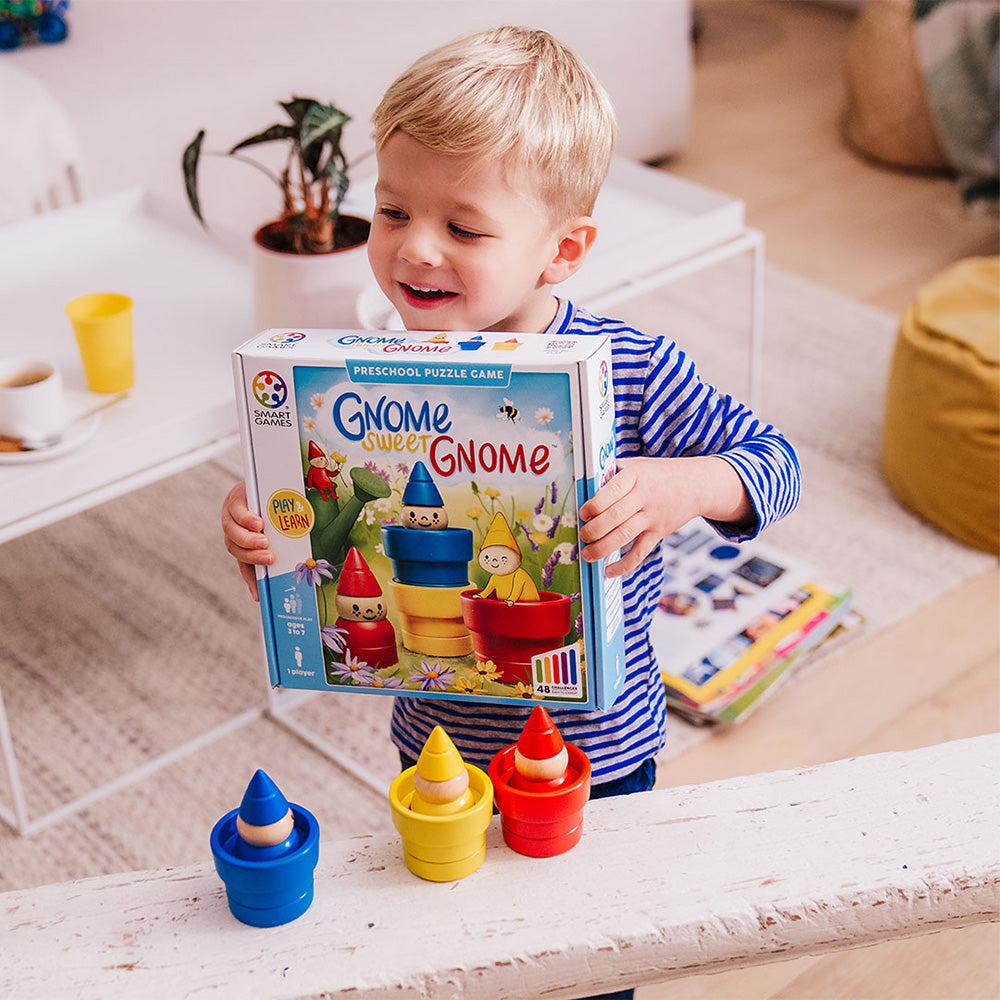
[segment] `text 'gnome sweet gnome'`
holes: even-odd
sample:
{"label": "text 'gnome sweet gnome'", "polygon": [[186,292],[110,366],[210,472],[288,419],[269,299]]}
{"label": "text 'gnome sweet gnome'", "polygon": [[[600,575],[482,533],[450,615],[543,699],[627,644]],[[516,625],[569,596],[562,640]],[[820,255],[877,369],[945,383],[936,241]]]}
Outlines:
{"label": "text 'gnome sweet gnome'", "polygon": [[235,351],[234,362],[250,500],[262,514],[276,561],[257,578],[271,683],[284,687],[511,702],[524,700],[589,709],[611,705],[624,679],[621,582],[605,578],[603,564],[580,561],[577,508],[614,474],[614,399],[610,383],[610,341],[603,337],[444,333],[380,334],[312,330],[265,332]]}

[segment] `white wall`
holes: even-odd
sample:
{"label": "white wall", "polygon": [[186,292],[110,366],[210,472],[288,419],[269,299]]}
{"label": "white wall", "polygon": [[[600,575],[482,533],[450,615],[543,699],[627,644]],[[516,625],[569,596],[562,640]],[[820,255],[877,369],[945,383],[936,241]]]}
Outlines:
{"label": "white wall", "polygon": [[[490,25],[516,23],[545,28],[576,49],[606,85],[620,117],[622,154],[640,159],[663,155],[680,146],[687,133],[690,105],[689,0],[532,0],[120,0],[78,0],[69,11],[71,37],[65,45],[28,48],[0,56],[38,77],[69,110],[81,131],[90,193],[115,191],[139,181],[174,198],[183,198],[179,155],[200,126],[207,129],[206,148],[221,149],[284,116],[275,103],[294,92],[331,101],[353,115],[343,142],[349,159],[371,147],[369,117],[385,87],[419,54],[463,32]],[[246,232],[278,212],[277,190],[263,175],[235,161],[207,160],[202,165],[202,200],[208,222]]]}

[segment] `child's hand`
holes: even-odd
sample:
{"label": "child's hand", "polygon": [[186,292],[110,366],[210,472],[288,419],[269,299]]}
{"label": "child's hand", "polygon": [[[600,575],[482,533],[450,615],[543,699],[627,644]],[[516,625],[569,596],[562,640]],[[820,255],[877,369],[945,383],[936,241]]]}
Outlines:
{"label": "child's hand", "polygon": [[715,456],[687,458],[640,458],[620,459],[615,476],[579,509],[580,518],[587,522],[580,528],[580,539],[586,543],[580,554],[586,561],[596,561],[631,543],[631,549],[619,560],[605,568],[608,578],[632,573],[661,540],[698,515],[728,523],[743,523],[754,515],[739,475],[729,463]]}
{"label": "child's hand", "polygon": [[263,533],[264,523],[261,517],[248,509],[245,484],[239,481],[230,491],[224,501],[222,509],[222,526],[227,550],[237,560],[240,572],[254,601],[258,600],[257,584],[254,565],[269,565],[276,559],[275,553],[268,548],[267,540]]}

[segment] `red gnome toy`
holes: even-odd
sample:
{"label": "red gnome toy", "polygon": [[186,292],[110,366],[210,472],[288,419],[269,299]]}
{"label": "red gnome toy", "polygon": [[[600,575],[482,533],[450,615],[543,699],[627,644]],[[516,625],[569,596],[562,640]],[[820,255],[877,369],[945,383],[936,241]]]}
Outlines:
{"label": "red gnome toy", "polygon": [[565,743],[551,718],[542,706],[536,706],[517,741],[497,753],[490,764],[489,774],[494,786],[496,804],[501,815],[504,840],[513,850],[529,856],[540,857],[553,856],[570,850],[582,836],[583,807],[589,798],[591,769],[587,756],[576,746]]}
{"label": "red gnome toy", "polygon": [[328,471],[329,461],[323,450],[311,439],[308,446],[308,454],[309,468],[306,481],[306,487],[318,490],[323,501],[328,502],[338,499],[333,481]]}
{"label": "red gnome toy", "polygon": [[346,646],[354,656],[375,669],[393,665],[398,659],[395,631],[391,623],[386,617],[387,604],[377,579],[356,547],[351,546],[337,584],[336,605],[339,615],[335,625],[347,632]]}
{"label": "red gnome toy", "polygon": [[538,706],[532,713],[517,742],[514,757],[514,772],[511,776],[510,783],[512,787],[535,792],[549,791],[562,787],[568,779],[568,753],[562,737],[551,718],[542,706]]}

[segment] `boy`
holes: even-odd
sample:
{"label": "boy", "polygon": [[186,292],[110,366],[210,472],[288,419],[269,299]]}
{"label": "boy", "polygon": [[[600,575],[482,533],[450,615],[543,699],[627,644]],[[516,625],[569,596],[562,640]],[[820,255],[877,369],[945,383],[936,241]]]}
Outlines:
{"label": "boy", "polygon": [[[566,739],[578,744],[592,759],[594,797],[650,789],[655,777],[654,757],[664,744],[665,692],[646,636],[662,583],[661,540],[695,516],[705,516],[727,539],[748,540],[796,506],[799,493],[799,465],[792,447],[774,428],[758,420],[745,406],[700,381],[691,360],[669,339],[643,334],[614,319],[595,316],[550,291],[580,268],[598,233],[591,211],[609,167],[618,127],[606,92],[578,57],[546,32],[508,26],[467,35],[423,56],[390,86],[373,116],[379,173],[368,253],[374,275],[409,330],[502,331],[550,334],[612,334],[618,459],[617,475],[580,509],[582,558],[592,561],[631,546],[606,573],[624,577],[627,675],[623,692],[613,707],[601,713],[551,712]],[[405,767],[413,763],[433,725],[442,723],[465,758],[484,768],[497,749],[516,740],[531,708],[409,698],[395,698],[390,732]],[[242,483],[227,496],[222,513],[226,542],[256,600],[255,566],[271,563],[261,519],[248,510]]]}

